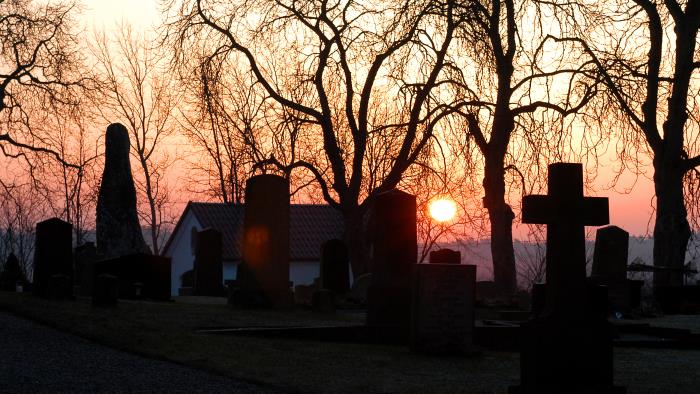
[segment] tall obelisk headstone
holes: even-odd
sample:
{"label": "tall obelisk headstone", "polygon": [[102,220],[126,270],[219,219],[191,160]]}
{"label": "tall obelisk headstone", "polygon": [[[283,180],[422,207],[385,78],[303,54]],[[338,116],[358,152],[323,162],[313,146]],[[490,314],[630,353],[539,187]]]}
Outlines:
{"label": "tall obelisk headstone", "polygon": [[96,231],[97,253],[101,258],[108,259],[136,253],[151,253],[150,249],[144,240],[138,218],[136,206],[136,194],[129,161],[129,137],[126,127],[119,123],[115,123],[108,126],[106,133],[105,148],[105,165],[98,197],[96,219]]}
{"label": "tall obelisk headstone", "polygon": [[290,305],[292,301],[289,280],[289,256],[290,248],[289,239],[290,219],[289,182],[284,178],[270,173],[251,177],[246,183],[244,229],[242,255],[243,261],[239,268],[237,278],[241,291],[248,295],[258,292],[264,304],[280,307]]}

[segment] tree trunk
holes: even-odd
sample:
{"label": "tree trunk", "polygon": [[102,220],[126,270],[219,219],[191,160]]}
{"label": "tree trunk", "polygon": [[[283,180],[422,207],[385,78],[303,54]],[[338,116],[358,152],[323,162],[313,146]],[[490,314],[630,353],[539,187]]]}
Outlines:
{"label": "tree trunk", "polygon": [[[656,159],[654,165],[655,169],[654,180],[656,196],[656,212],[654,232],[654,243],[653,258],[655,267],[667,267],[680,270],[684,267],[686,251],[691,232],[684,203],[683,190],[683,172],[675,166]],[[654,285],[683,285],[683,273],[679,271],[663,271],[654,273]]]}
{"label": "tree trunk", "polygon": [[512,224],[515,216],[511,208],[505,201],[505,182],[502,160],[487,160],[483,184],[485,192],[484,205],[488,211],[491,228],[491,251],[495,285],[504,296],[510,296],[516,293],[517,286],[515,260],[512,236]]}
{"label": "tree trunk", "polygon": [[368,225],[366,221],[365,214],[358,208],[354,209],[344,213],[345,228],[344,229],[344,240],[347,246],[352,269],[352,273],[354,278],[370,272],[370,255],[367,231]]}

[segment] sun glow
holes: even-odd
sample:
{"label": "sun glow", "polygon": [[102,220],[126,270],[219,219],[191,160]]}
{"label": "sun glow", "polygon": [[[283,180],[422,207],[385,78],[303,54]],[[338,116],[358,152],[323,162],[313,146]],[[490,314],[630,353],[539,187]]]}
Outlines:
{"label": "sun glow", "polygon": [[457,210],[455,202],[450,199],[443,198],[432,201],[429,205],[429,212],[431,217],[435,220],[439,222],[445,222],[450,220],[454,218]]}

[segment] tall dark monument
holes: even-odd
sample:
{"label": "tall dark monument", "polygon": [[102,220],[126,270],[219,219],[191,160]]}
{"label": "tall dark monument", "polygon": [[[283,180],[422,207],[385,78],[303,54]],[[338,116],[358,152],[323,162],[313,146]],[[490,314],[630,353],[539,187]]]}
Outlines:
{"label": "tall dark monument", "polygon": [[289,237],[290,221],[289,182],[284,178],[270,173],[251,177],[246,183],[242,254],[242,264],[238,267],[237,282],[244,299],[258,300],[250,302],[243,301],[240,305],[248,303],[251,307],[260,304],[275,306],[284,306],[291,305],[292,301],[289,279],[289,264],[290,248]]}
{"label": "tall dark monument", "polygon": [[129,161],[129,138],[127,130],[122,124],[115,123],[108,126],[106,133],[105,148],[105,165],[97,203],[96,222],[96,231],[97,253],[102,258],[108,259],[136,253],[152,253],[144,240],[138,218],[136,206],[136,194]]}
{"label": "tall dark monument", "polygon": [[584,226],[607,225],[609,218],[607,198],[583,197],[583,169],[581,164],[567,163],[556,163],[549,166],[548,183],[548,195],[533,195],[524,197],[522,211],[523,223],[547,224],[547,238],[545,304],[539,316],[521,326],[522,333],[521,356],[521,385],[510,389],[510,393],[555,393],[570,392],[625,393],[624,388],[613,386],[613,363],[612,330],[606,318],[605,303],[605,287],[591,287],[587,285],[586,274],[585,241]]}
{"label": "tall dark monument", "polygon": [[408,335],[410,330],[411,312],[412,274],[417,262],[416,197],[396,189],[377,195],[374,205],[373,218],[374,225],[371,263],[372,277],[367,296],[367,325],[371,327],[391,327],[400,331],[399,335]]}

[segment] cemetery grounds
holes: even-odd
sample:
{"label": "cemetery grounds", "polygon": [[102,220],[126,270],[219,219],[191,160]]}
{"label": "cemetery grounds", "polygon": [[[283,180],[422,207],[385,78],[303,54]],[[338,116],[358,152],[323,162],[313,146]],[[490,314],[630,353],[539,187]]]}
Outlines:
{"label": "cemetery grounds", "polygon": [[[390,393],[505,393],[508,386],[519,384],[519,356],[517,352],[484,351],[477,357],[431,357],[411,353],[407,346],[395,346],[311,341],[197,333],[197,328],[232,327],[284,327],[363,324],[365,315],[358,313],[319,314],[304,310],[235,310],[225,305],[224,299],[201,297],[197,303],[191,298],[176,298],[175,303],[119,300],[119,306],[113,309],[93,308],[88,297],[70,301],[50,301],[20,293],[0,292],[0,309],[121,350],[156,359],[163,359],[289,392]],[[700,384],[700,350],[688,350],[624,348],[615,347],[615,383],[627,387],[629,393],[696,393]],[[700,316],[679,315],[653,319],[654,324],[670,327],[689,328],[700,334]],[[488,317],[489,311],[480,309],[478,318]]]}

